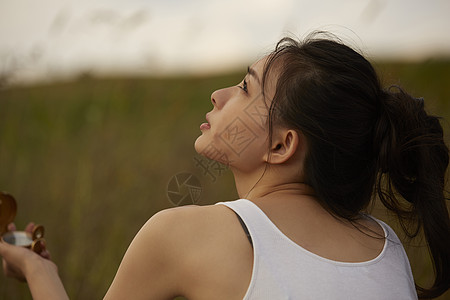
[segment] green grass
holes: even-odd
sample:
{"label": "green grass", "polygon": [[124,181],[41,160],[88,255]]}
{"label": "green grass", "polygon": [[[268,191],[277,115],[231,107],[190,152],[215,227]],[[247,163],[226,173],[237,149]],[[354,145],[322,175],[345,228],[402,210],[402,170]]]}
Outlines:
{"label": "green grass", "polygon": [[[194,173],[199,178],[203,188],[200,204],[208,204],[223,200],[231,200],[237,197],[230,171],[214,181],[195,166],[193,142],[200,133],[198,127],[211,107],[210,96],[213,90],[240,82],[242,74],[230,74],[208,78],[140,78],[97,79],[86,78],[73,82],[31,87],[11,88],[0,91],[0,189],[13,194],[18,202],[17,226],[22,227],[32,220],[45,226],[47,243],[71,299],[101,299],[112,280],[126,248],[135,234],[148,218],[158,211],[172,206],[166,195],[167,184],[172,176],[183,171]],[[450,119],[450,61],[429,61],[421,64],[380,63],[376,66],[384,75],[385,81],[401,84],[418,96],[423,96],[432,111]],[[31,299],[26,286],[0,275],[0,299]],[[429,264],[422,248],[412,248],[408,250],[418,282],[426,282],[430,276]]]}

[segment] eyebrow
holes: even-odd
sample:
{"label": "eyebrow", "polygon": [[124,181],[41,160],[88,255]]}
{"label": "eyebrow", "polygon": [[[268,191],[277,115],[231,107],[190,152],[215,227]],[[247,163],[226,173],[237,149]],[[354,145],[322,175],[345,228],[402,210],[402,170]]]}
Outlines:
{"label": "eyebrow", "polygon": [[253,76],[255,78],[259,85],[261,85],[260,81],[257,74],[255,70],[249,66],[248,66],[247,70],[249,75]]}

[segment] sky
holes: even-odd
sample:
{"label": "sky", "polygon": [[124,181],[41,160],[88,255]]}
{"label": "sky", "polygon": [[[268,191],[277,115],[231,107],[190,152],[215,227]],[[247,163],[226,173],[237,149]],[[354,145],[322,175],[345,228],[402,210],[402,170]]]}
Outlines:
{"label": "sky", "polygon": [[232,69],[242,69],[271,50],[281,37],[288,34],[303,37],[314,30],[326,30],[336,34],[349,44],[358,49],[371,59],[387,58],[392,59],[420,60],[443,56],[450,57],[450,0],[237,0],[23,0],[0,0],[0,80],[7,77],[10,82],[29,82],[58,80],[88,73],[95,75],[115,74],[150,75],[217,73]]}

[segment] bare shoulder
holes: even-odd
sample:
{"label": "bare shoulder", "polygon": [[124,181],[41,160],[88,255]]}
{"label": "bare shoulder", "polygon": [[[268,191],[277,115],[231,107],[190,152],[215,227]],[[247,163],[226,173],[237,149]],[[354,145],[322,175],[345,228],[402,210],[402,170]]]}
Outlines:
{"label": "bare shoulder", "polygon": [[[149,219],[134,238],[125,255],[105,299],[121,299],[125,298],[142,299],[171,299],[177,295],[181,295],[195,299],[220,299],[216,295],[223,295],[224,299],[242,299],[251,276],[252,258],[252,251],[235,215],[229,208],[221,205],[211,206],[190,206],[168,209],[159,212]],[[244,275],[246,280],[241,280]]]}
{"label": "bare shoulder", "polygon": [[190,205],[162,210],[149,219],[149,220],[144,226],[142,230],[147,233],[156,233],[164,235],[175,243],[186,246],[191,245],[196,246],[197,242],[206,237],[208,241],[213,239],[214,233],[224,235],[227,227],[235,220],[230,217],[234,214],[230,209],[222,205],[214,205],[202,206]]}
{"label": "bare shoulder", "polygon": [[173,222],[188,221],[188,226],[196,226],[201,225],[205,222],[212,221],[216,218],[221,218],[229,209],[223,206],[219,205],[210,205],[204,206],[190,205],[186,205],[188,206],[183,206],[165,209],[157,213],[148,220],[152,224],[167,225]]}
{"label": "bare shoulder", "polygon": [[219,299],[217,295],[223,295],[224,299],[243,298],[251,277],[253,254],[252,248],[234,212],[226,206],[220,205],[211,205],[209,206],[186,206],[164,210],[158,213],[151,218],[146,226],[149,231],[156,231],[167,236],[164,240],[172,246],[166,250],[171,252],[170,259],[175,260],[179,274],[183,274],[181,279],[181,289],[183,294],[189,298],[198,299]]}
{"label": "bare shoulder", "polygon": [[197,257],[197,253],[206,252],[217,255],[230,249],[230,242],[238,248],[243,240],[244,247],[249,244],[235,213],[230,209],[223,205],[196,206],[192,205],[167,209],[159,212],[152,217],[143,228],[144,231],[153,232],[166,236],[166,240],[171,243],[186,250],[193,250],[193,253],[186,253],[187,257],[190,254]]}

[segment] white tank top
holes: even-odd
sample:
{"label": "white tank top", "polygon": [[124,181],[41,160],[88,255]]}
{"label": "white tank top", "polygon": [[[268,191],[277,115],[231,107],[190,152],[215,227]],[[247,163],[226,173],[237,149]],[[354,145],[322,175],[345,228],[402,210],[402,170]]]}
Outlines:
{"label": "white tank top", "polygon": [[217,203],[229,207],[240,216],[248,229],[253,245],[253,267],[251,281],[243,300],[250,300],[319,299],[417,299],[414,281],[407,256],[401,243],[394,231],[383,222],[372,217],[383,229],[386,237],[383,249],[377,257],[369,261],[353,263],[334,261],[317,255],[299,246],[282,233],[270,220],[261,209],[252,202],[245,199],[241,199],[234,201]]}

